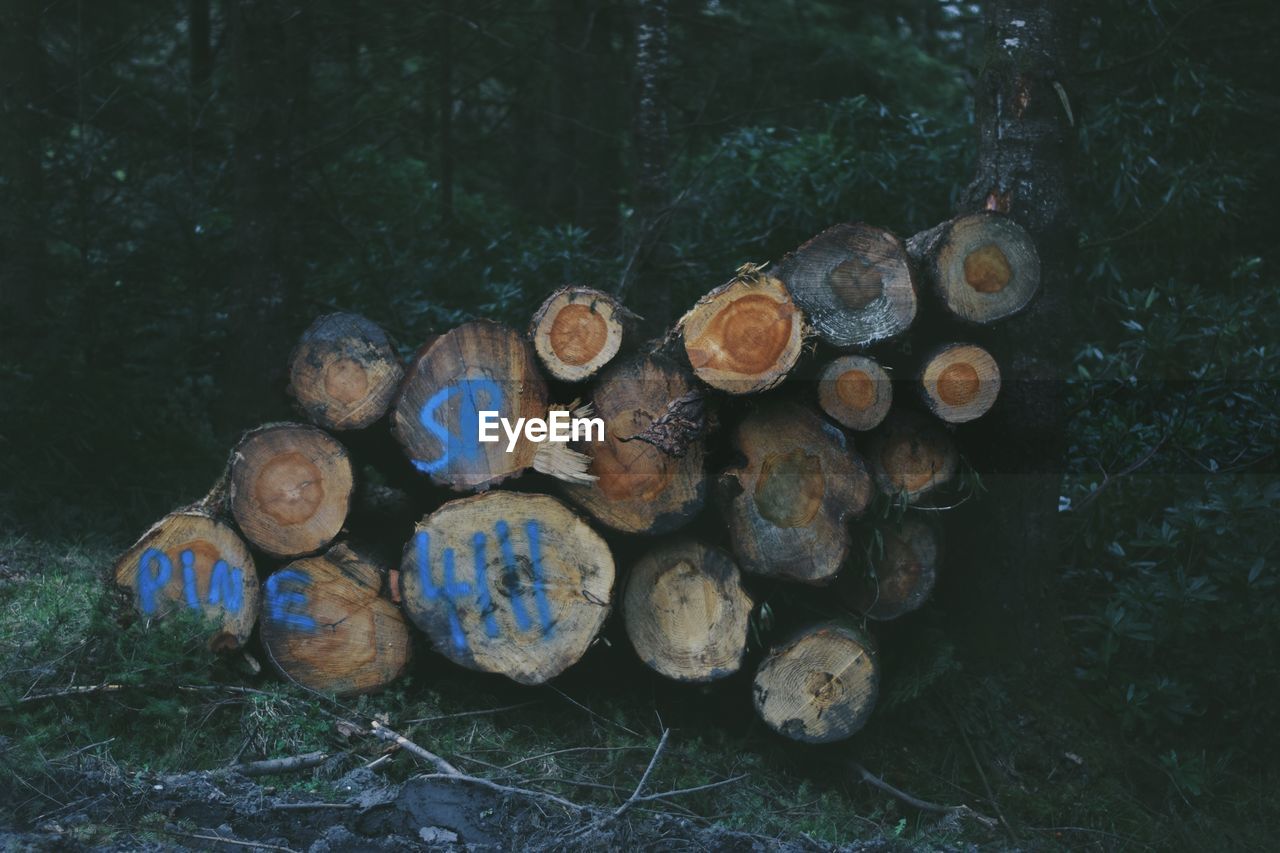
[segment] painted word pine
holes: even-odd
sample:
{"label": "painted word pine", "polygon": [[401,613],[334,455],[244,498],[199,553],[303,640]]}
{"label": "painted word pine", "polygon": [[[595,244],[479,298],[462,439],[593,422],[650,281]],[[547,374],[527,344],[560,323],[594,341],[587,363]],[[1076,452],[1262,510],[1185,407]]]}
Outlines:
{"label": "painted word pine", "polygon": [[216,649],[234,649],[246,643],[257,619],[260,596],[255,567],[247,545],[235,530],[198,509],[187,509],[170,514],[156,524],[115,563],[114,583],[132,597],[135,610],[148,620],[162,620],[180,609],[198,611],[211,625],[210,646]]}

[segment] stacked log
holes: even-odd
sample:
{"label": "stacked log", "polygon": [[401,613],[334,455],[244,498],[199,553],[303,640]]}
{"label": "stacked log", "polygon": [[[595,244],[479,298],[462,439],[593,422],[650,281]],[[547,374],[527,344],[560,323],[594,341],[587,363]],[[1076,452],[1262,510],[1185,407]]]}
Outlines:
{"label": "stacked log", "polygon": [[[257,643],[281,676],[314,691],[346,696],[380,690],[409,670],[414,631],[423,634],[436,654],[460,666],[535,686],[555,678],[581,659],[601,635],[616,600],[634,655],[657,676],[692,684],[712,684],[747,668],[753,675],[755,709],[766,726],[791,739],[818,744],[853,736],[869,719],[880,685],[875,626],[925,607],[942,566],[936,514],[946,510],[964,470],[958,439],[1000,399],[1000,367],[983,343],[983,327],[1025,308],[1039,285],[1039,260],[1025,232],[997,213],[979,213],[942,223],[907,240],[865,223],[836,225],[804,244],[774,268],[750,263],[697,301],[666,336],[648,345],[634,339],[633,315],[611,294],[577,285],[557,289],[536,310],[525,333],[488,319],[468,322],[434,337],[405,360],[380,327],[359,315],[330,313],[308,327],[291,356],[289,390],[307,423],[272,423],[250,430],[236,443],[222,481],[202,501],[163,517],[119,559],[111,575],[137,617],[160,624],[185,611],[199,617],[210,648],[221,653]],[[396,484],[415,476],[434,488],[394,490],[397,525],[378,525],[379,509],[350,513],[357,476],[366,470]],[[380,434],[401,448],[388,458],[351,461],[365,439]],[[554,424],[571,415],[589,427],[560,442]],[[366,555],[400,553],[399,567],[388,571]],[[769,636],[772,623],[789,627],[786,639]],[[372,551],[351,545],[362,536],[376,541]],[[503,420],[502,431],[485,433],[490,419]],[[772,618],[756,617],[764,601]]]}
{"label": "stacked log", "polygon": [[404,616],[385,590],[387,573],[341,542],[323,554],[294,561],[272,573],[264,583],[261,641],[270,661],[286,678],[313,690],[342,696],[373,692],[389,684],[405,672],[410,658],[410,633]]}

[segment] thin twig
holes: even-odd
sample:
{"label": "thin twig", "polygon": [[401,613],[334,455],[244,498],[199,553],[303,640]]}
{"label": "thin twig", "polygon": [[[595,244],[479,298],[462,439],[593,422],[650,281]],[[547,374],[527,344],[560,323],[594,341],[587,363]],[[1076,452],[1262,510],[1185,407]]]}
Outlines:
{"label": "thin twig", "polygon": [[374,735],[383,740],[394,742],[404,749],[433,765],[443,774],[460,777],[466,775],[443,758],[427,750],[377,721],[373,720],[370,725]]}
{"label": "thin twig", "polygon": [[405,721],[406,724],[415,724],[475,716],[495,714],[539,704],[539,699],[527,702],[494,708],[469,711],[419,718]]}
{"label": "thin twig", "polygon": [[726,779],[701,785],[669,790],[646,795],[635,798],[635,802],[639,803],[664,800],[673,797],[706,791],[736,783],[749,777],[750,773],[743,773]]}
{"label": "thin twig", "polygon": [[421,775],[415,778],[434,780],[444,780],[461,782],[478,786],[500,793],[545,800],[575,811],[581,811],[584,806],[548,792],[496,783],[486,779],[465,774],[434,773]]}
{"label": "thin twig", "polygon": [[980,813],[965,804],[953,805],[943,805],[920,799],[892,785],[881,778],[873,774],[857,761],[851,761],[850,766],[859,776],[862,781],[883,792],[918,810],[939,814],[952,814],[971,817],[990,829],[996,828],[998,821]]}
{"label": "thin twig", "polygon": [[274,804],[271,808],[278,811],[301,810],[312,810],[335,809],[343,810],[359,808],[359,803],[354,803],[303,802],[305,803],[280,803]]}
{"label": "thin twig", "polygon": [[670,729],[664,728],[657,746],[633,793],[611,816],[615,820],[619,818],[639,801],[643,788],[661,756],[669,739]]}
{"label": "thin twig", "polygon": [[1076,506],[1072,508],[1071,512],[1081,512],[1093,503],[1106,487],[1118,480],[1135,472],[1150,462],[1165,443],[1170,434],[1166,433],[1139,459],[1113,476],[1103,472],[1103,482],[1091,492]]}
{"label": "thin twig", "polygon": [[95,694],[103,692],[112,692],[124,689],[124,685],[103,683],[103,684],[72,687],[46,691],[25,696],[18,700],[18,704],[32,702],[61,697],[80,696]]}
{"label": "thin twig", "polygon": [[286,853],[299,853],[292,848],[259,842],[243,841],[227,838],[217,835],[209,835],[189,833],[166,829],[151,829],[147,831],[156,831],[173,836],[216,842],[230,845],[260,849],[279,851]]}

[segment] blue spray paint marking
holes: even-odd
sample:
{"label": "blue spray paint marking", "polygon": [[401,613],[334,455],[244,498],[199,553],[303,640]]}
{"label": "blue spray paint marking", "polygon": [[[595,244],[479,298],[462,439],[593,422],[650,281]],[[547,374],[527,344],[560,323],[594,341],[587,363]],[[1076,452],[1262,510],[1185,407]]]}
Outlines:
{"label": "blue spray paint marking", "polygon": [[304,610],[307,599],[305,593],[296,589],[290,590],[281,590],[281,583],[292,582],[304,588],[311,584],[311,578],[307,573],[296,570],[287,569],[274,574],[267,580],[266,587],[268,608],[273,621],[287,628],[303,631],[312,632],[316,627],[315,620]]}
{"label": "blue spray paint marking", "polygon": [[[465,651],[468,646],[458,612],[458,601],[473,595],[477,607],[484,619],[486,634],[492,639],[501,635],[490,592],[487,572],[487,539],[485,533],[477,532],[472,537],[475,584],[459,581],[455,574],[455,551],[450,547],[442,551],[443,571],[442,583],[438,585],[433,581],[430,551],[430,535],[425,531],[420,531],[415,535],[417,571],[423,598],[431,602],[442,597],[449,607],[448,613],[451,642],[458,651]],[[509,587],[512,591],[509,603],[519,631],[531,631],[532,621],[524,601],[519,594],[519,567],[516,561],[508,524],[500,519],[495,526]],[[533,593],[544,638],[551,636],[554,623],[546,593],[538,523],[528,520],[524,526],[529,543]]]}
{"label": "blue spray paint marking", "polygon": [[148,548],[141,556],[137,573],[138,593],[142,612],[148,616],[156,611],[156,593],[168,583],[172,572],[172,564],[166,553],[154,548]]}
{"label": "blue spray paint marking", "polygon": [[449,617],[451,637],[453,644],[457,650],[462,651],[466,650],[467,644],[458,615],[455,596],[468,595],[471,591],[470,585],[454,581],[454,550],[448,547],[443,552],[444,578],[442,591],[449,606]]}
{"label": "blue spray paint marking", "polygon": [[243,570],[239,567],[231,567],[223,560],[219,559],[214,565],[211,571],[207,601],[211,605],[219,604],[228,612],[235,613],[239,611],[243,602]]}
{"label": "blue spray paint marking", "polygon": [[528,539],[533,573],[533,587],[544,637],[551,636],[553,625],[549,604],[546,594],[541,558],[540,538],[538,524],[534,521],[530,520],[525,522],[525,528]]}
{"label": "blue spray paint marking", "polygon": [[198,610],[200,607],[196,585],[195,566],[195,557],[193,552],[188,549],[180,552],[180,561],[182,565],[185,598],[189,608]]}
{"label": "blue spray paint marking", "polygon": [[[458,457],[464,464],[473,463],[480,458],[483,450],[478,438],[479,428],[480,395],[486,399],[485,410],[501,411],[505,397],[500,385],[490,379],[464,379],[455,384],[444,387],[430,397],[419,413],[419,421],[443,446],[442,455],[431,461],[412,460],[413,465],[419,470],[429,474],[436,472]],[[463,395],[458,416],[459,435],[451,433],[447,427],[436,420],[436,412],[457,392]]]}
{"label": "blue spray paint marking", "polygon": [[440,590],[435,586],[431,575],[430,552],[430,535],[424,531],[419,531],[415,538],[417,549],[417,565],[419,580],[424,597],[431,602],[439,596]]}
{"label": "blue spray paint marking", "polygon": [[496,638],[500,634],[490,595],[488,584],[485,549],[486,537],[482,532],[476,532],[473,536],[474,567],[477,591],[478,606],[485,619],[486,633],[491,638]]}
{"label": "blue spray paint marking", "polygon": [[500,520],[496,523],[495,528],[506,569],[506,576],[507,586],[512,592],[510,599],[517,626],[520,631],[528,631],[531,626],[531,621],[522,600],[518,595],[518,569],[509,535],[509,529],[507,524],[504,520]]}

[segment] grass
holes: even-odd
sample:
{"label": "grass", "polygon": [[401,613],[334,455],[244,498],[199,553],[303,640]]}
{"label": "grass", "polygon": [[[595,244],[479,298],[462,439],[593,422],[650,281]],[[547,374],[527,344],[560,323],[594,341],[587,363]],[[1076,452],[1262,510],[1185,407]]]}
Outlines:
{"label": "grass", "polygon": [[[532,690],[453,668],[423,650],[410,676],[383,693],[339,703],[322,701],[268,675],[250,677],[233,662],[210,662],[199,641],[203,626],[189,622],[120,625],[116,599],[106,591],[104,572],[115,549],[100,541],[52,543],[13,538],[0,543],[0,760],[18,781],[0,801],[19,821],[30,821],[75,797],[68,780],[86,757],[128,786],[146,774],[220,768],[235,761],[319,751],[348,754],[322,772],[277,777],[270,782],[330,796],[337,774],[381,754],[382,745],[368,738],[345,736],[319,706],[345,716],[376,717],[470,773],[506,783],[547,790],[580,802],[614,807],[632,793],[666,725],[673,731],[646,790],[672,790],[748,774],[741,782],[669,801],[642,804],[637,816],[658,810],[774,837],[804,836],[831,844],[872,837],[898,838],[922,850],[967,843],[1009,847],[1126,849],[1262,845],[1276,809],[1257,781],[1218,774],[1219,791],[1183,800],[1165,769],[1130,763],[1119,739],[1097,725],[1087,708],[1065,708],[1053,697],[1027,694],[1017,680],[974,677],[958,666],[939,633],[924,623],[886,668],[889,673],[879,712],[869,727],[846,745],[807,749],[768,734],[750,712],[745,679],[707,690],[665,684],[636,667],[617,665],[626,648],[597,648],[555,685]],[[1008,827],[993,834],[975,822],[919,812],[856,780],[846,761],[854,757],[876,774],[922,798],[1004,816]],[[28,702],[21,698],[50,688],[116,683],[122,690]],[[398,780],[421,770],[402,752],[385,771]]]}

